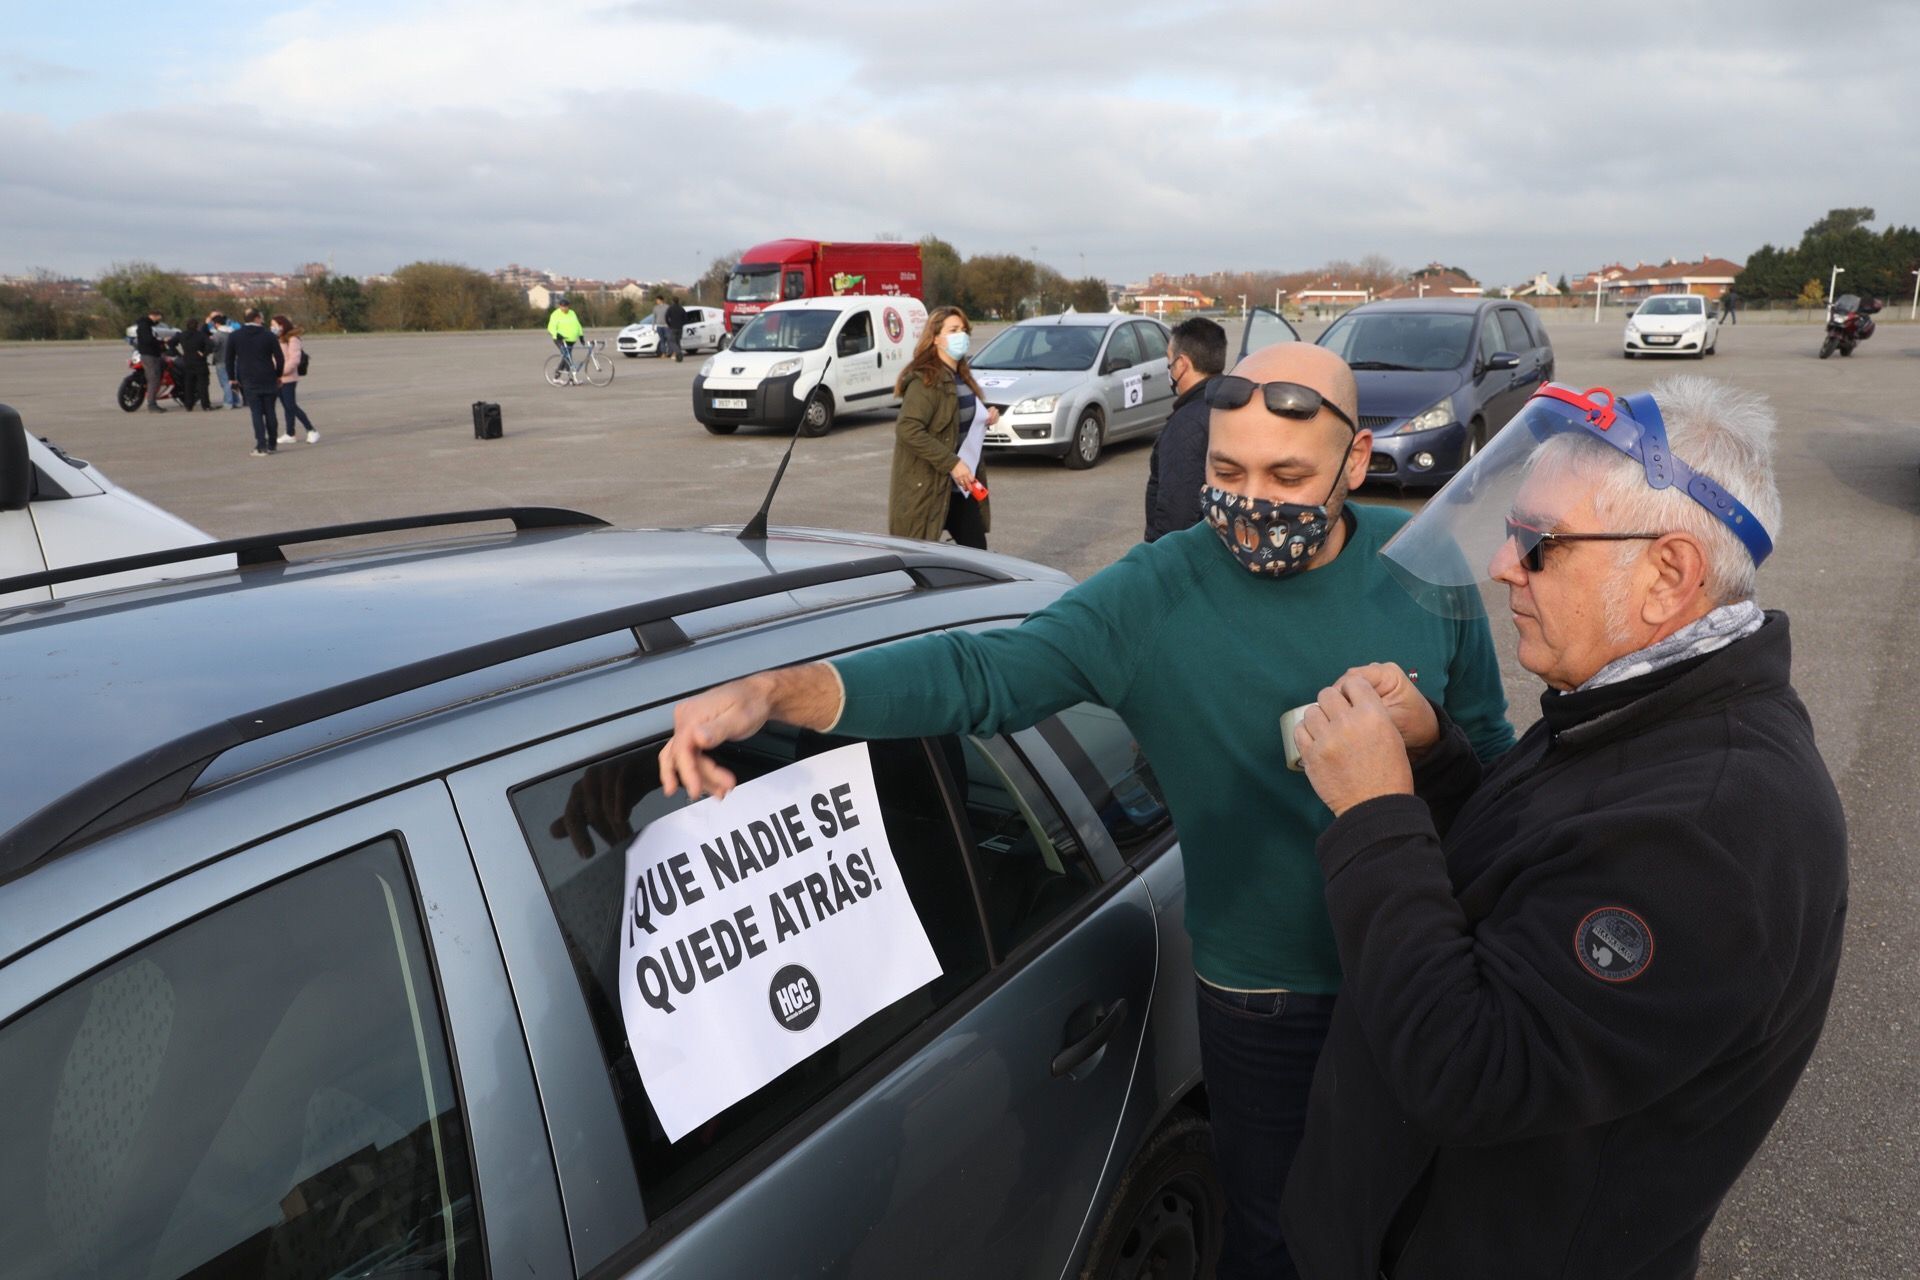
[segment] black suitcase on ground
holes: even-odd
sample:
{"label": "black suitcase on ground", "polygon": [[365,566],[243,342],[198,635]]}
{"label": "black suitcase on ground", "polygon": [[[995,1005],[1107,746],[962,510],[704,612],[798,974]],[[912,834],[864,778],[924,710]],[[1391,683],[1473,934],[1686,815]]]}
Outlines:
{"label": "black suitcase on ground", "polygon": [[496,439],[501,438],[503,431],[501,409],[499,403],[475,402],[472,406],[474,433],[475,439]]}

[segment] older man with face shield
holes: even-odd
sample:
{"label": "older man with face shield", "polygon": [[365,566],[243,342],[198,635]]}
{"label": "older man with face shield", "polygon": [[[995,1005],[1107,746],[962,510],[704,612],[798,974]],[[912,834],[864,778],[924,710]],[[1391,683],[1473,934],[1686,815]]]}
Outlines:
{"label": "older man with face shield", "polygon": [[1792,683],[1788,619],[1755,603],[1755,574],[1780,526],[1768,407],[1758,398],[1705,379],[1680,377],[1633,398],[1547,386],[1382,553],[1417,598],[1443,613],[1468,613],[1482,584],[1511,612],[1521,664],[1545,681],[1541,719],[1504,758],[1484,766],[1456,725],[1389,664],[1356,669],[1324,691],[1296,735],[1310,780],[1337,818],[1317,844],[1346,984],[1316,1082],[1307,1135],[1286,1194],[1286,1221],[1304,1274],[1314,1277],[1690,1277],[1713,1213],[1782,1110],[1817,1042],[1836,976],[1846,905],[1846,833],[1839,801]]}
{"label": "older man with face shield", "polygon": [[660,767],[664,791],[725,792],[734,780],[706,754],[720,743],[753,735],[770,719],[860,738],[895,738],[1021,730],[1079,703],[1094,702],[1120,713],[1159,782],[1180,837],[1195,976],[1166,973],[1196,1000],[1208,1111],[1227,1201],[1222,1280],[1293,1275],[1279,1228],[1279,1194],[1303,1124],[1306,1095],[1341,979],[1311,847],[1329,817],[1300,774],[1288,771],[1276,721],[1358,660],[1392,661],[1421,672],[1421,684],[1483,755],[1498,755],[1512,739],[1485,619],[1442,618],[1419,608],[1385,571],[1377,551],[1407,518],[1396,510],[1346,501],[1368,467],[1371,433],[1356,429],[1356,387],[1348,366],[1326,349],[1289,342],[1255,353],[1209,385],[1210,430],[1202,522],[1136,548],[1016,627],[915,638],[834,661],[759,674],[681,703]]}

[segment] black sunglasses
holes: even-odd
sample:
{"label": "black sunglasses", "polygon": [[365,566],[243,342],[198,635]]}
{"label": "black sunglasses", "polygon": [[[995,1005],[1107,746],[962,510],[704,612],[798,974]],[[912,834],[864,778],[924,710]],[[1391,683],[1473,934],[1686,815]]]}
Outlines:
{"label": "black sunglasses", "polygon": [[1519,552],[1519,560],[1530,573],[1541,573],[1545,566],[1545,549],[1551,542],[1655,540],[1666,535],[1657,533],[1552,533],[1507,517],[1505,521],[1506,537],[1514,543]]}
{"label": "black sunglasses", "polygon": [[1316,389],[1297,383],[1282,381],[1260,383],[1235,375],[1228,374],[1215,377],[1207,383],[1203,398],[1210,408],[1237,409],[1249,403],[1256,388],[1262,392],[1266,409],[1273,414],[1297,420],[1311,420],[1324,407],[1357,432],[1357,425],[1347,413]]}

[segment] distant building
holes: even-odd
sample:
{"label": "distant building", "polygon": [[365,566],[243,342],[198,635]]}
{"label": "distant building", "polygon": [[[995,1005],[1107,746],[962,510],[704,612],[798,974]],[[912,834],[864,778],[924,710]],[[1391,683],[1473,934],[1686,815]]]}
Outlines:
{"label": "distant building", "polygon": [[1467,275],[1436,262],[1411,274],[1407,278],[1380,292],[1377,296],[1382,300],[1391,299],[1438,297],[1479,297],[1485,293],[1484,287]]}
{"label": "distant building", "polygon": [[1508,297],[1561,297],[1561,290],[1549,279],[1548,272],[1537,272],[1530,283],[1506,291]]}
{"label": "distant building", "polygon": [[1350,281],[1345,283],[1329,276],[1320,276],[1292,294],[1293,300],[1302,307],[1353,307],[1372,300],[1371,291]]}
{"label": "distant building", "polygon": [[1727,259],[1703,255],[1699,260],[1685,261],[1671,258],[1659,265],[1640,264],[1609,283],[1608,287],[1623,299],[1637,299],[1657,294],[1674,293],[1696,294],[1711,299],[1718,299],[1729,290],[1744,265]]}

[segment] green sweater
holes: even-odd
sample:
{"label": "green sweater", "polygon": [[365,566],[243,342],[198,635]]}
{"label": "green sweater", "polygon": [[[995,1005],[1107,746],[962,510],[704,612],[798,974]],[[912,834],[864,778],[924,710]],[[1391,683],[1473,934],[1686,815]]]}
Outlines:
{"label": "green sweater", "polygon": [[1355,517],[1347,544],[1332,564],[1280,581],[1246,572],[1205,523],[1134,547],[1125,557],[1012,628],[926,635],[835,660],[847,697],[836,732],[866,738],[1010,733],[1086,700],[1112,708],[1125,720],[1159,781],[1179,835],[1186,876],[1186,921],[1198,974],[1219,986],[1325,993],[1339,989],[1340,971],[1313,845],[1332,817],[1301,773],[1287,771],[1277,720],[1357,664],[1390,660],[1417,674],[1421,692],[1446,709],[1485,759],[1504,751],[1514,740],[1487,623],[1441,618],[1418,607],[1380,563],[1376,552],[1408,516],[1397,509],[1348,503]]}

